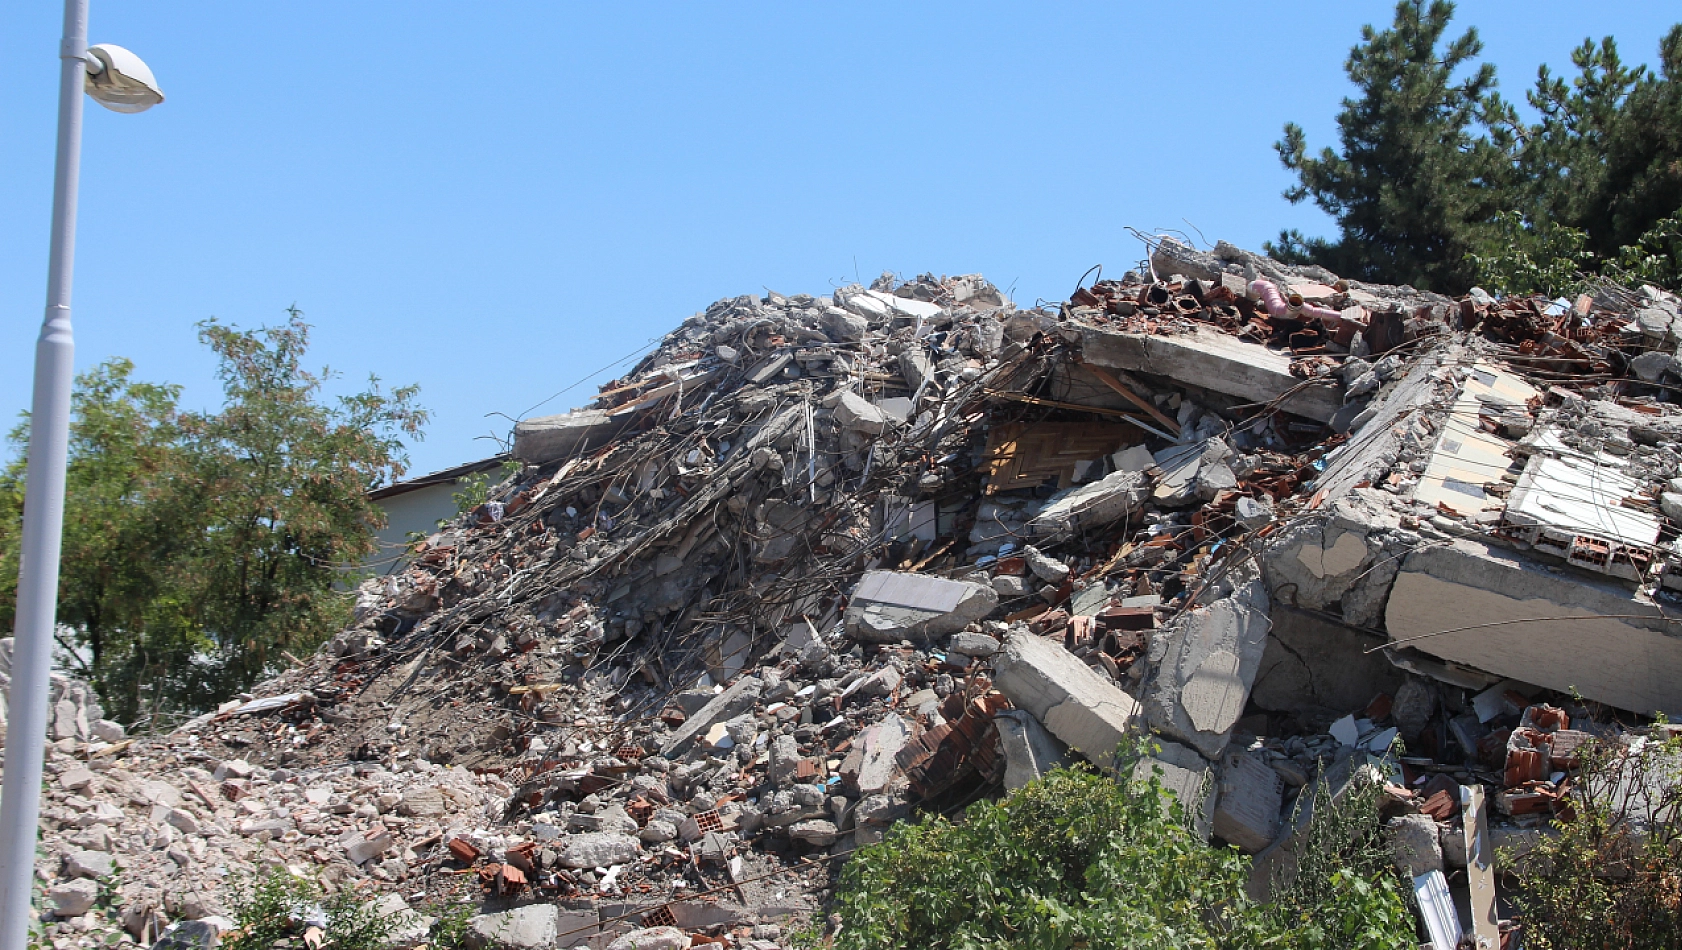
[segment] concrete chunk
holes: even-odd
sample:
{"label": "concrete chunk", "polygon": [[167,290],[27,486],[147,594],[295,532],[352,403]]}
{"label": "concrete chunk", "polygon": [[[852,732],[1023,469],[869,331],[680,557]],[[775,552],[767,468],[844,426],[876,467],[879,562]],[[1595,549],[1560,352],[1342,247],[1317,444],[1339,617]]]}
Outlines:
{"label": "concrete chunk", "polygon": [[1634,712],[1682,714],[1682,640],[1661,609],[1618,582],[1582,574],[1562,574],[1517,553],[1463,539],[1450,544],[1423,546],[1406,555],[1384,611],[1387,630],[1393,640],[1411,639],[1410,648],[1458,664],[1560,691],[1578,690],[1584,698]]}
{"label": "concrete chunk", "polygon": [[1279,812],[1282,804],[1283,786],[1278,773],[1258,756],[1247,753],[1235,753],[1228,756],[1223,766],[1219,787],[1218,803],[1214,811],[1213,830],[1216,835],[1250,853],[1260,852],[1273,843],[1279,830]]}
{"label": "concrete chunk", "polygon": [[675,758],[685,752],[696,738],[704,734],[715,724],[737,716],[754,706],[764,685],[758,677],[748,676],[743,678],[716,696],[692,715],[666,739],[661,748],[662,754],[669,758]]}
{"label": "concrete chunk", "polygon": [[1293,389],[1297,390],[1279,403],[1285,411],[1324,423],[1342,406],[1342,391],[1336,384],[1301,387],[1302,380],[1290,374],[1290,357],[1209,328],[1172,336],[1122,333],[1085,326],[1080,328],[1082,353],[1088,362],[1104,368],[1146,373],[1192,382],[1212,390],[1256,402],[1272,402]]}
{"label": "concrete chunk", "polygon": [[845,628],[854,639],[867,642],[897,642],[902,639],[926,639],[954,633],[987,616],[998,605],[998,594],[989,586],[917,574],[883,571],[872,571],[865,574],[854,591],[844,616]]}
{"label": "concrete chunk", "polygon": [[896,757],[910,739],[910,727],[898,714],[890,714],[881,722],[865,731],[858,740],[864,754],[859,769],[857,783],[861,796],[881,793],[889,787],[898,773]]}
{"label": "concrete chunk", "polygon": [[1157,672],[1143,700],[1152,725],[1166,736],[1191,745],[1207,758],[1218,758],[1230,739],[1232,728],[1241,716],[1266,647],[1268,624],[1266,592],[1259,578],[1251,578],[1228,596],[1204,607],[1194,608],[1174,620],[1152,643],[1150,658]]}
{"label": "concrete chunk", "polygon": [[1004,779],[1005,789],[1014,791],[1039,778],[1057,766],[1073,763],[1067,747],[1053,736],[1032,716],[1020,709],[999,712],[994,721],[997,728],[1006,764]]}
{"label": "concrete chunk", "polygon": [[516,458],[529,464],[541,464],[573,455],[603,444],[617,432],[622,420],[611,419],[606,410],[576,410],[570,413],[522,420],[515,425],[513,453]]}
{"label": "concrete chunk", "polygon": [[558,863],[563,867],[578,869],[587,869],[627,863],[636,859],[641,850],[639,839],[627,834],[607,832],[585,832],[565,836],[558,841]]}
{"label": "concrete chunk", "polygon": [[893,425],[895,420],[885,412],[859,395],[850,391],[842,393],[833,411],[836,420],[845,429],[874,434],[880,434]]}
{"label": "concrete chunk", "polygon": [[1083,529],[1111,524],[1142,504],[1149,494],[1147,480],[1141,472],[1124,470],[1115,472],[1098,481],[1072,488],[1054,496],[1029,524],[1031,534],[1037,538],[1057,541]]}
{"label": "concrete chunk", "polygon": [[995,686],[1015,704],[1038,720],[1047,730],[1083,756],[1100,765],[1112,765],[1117,748],[1138,718],[1139,706],[1135,700],[1056,643],[1021,631],[1008,636],[1003,651],[995,656]]}
{"label": "concrete chunk", "polygon": [[469,940],[472,945],[489,950],[547,950],[557,946],[559,907],[551,902],[528,905],[497,913],[485,914],[474,917],[468,923]]}

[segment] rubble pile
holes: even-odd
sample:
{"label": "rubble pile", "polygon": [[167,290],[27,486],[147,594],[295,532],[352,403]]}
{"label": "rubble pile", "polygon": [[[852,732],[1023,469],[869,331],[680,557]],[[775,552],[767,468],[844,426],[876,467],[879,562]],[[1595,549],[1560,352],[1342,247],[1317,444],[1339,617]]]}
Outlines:
{"label": "rubble pile", "polygon": [[[474,930],[496,946],[776,946],[789,919],[821,914],[840,860],[914,812],[950,811],[1076,758],[1160,775],[1200,812],[1203,832],[1255,854],[1258,897],[1287,873],[1306,798],[1364,777],[1385,782],[1400,855],[1427,898],[1493,873],[1485,840],[1514,844],[1569,804],[1575,750],[1587,741],[1638,742],[1639,717],[1682,707],[1682,647],[1663,605],[1682,590],[1682,425],[1677,298],[1613,288],[1572,301],[1447,297],[1338,279],[1220,244],[1209,254],[1163,239],[1136,272],[1080,288],[1058,308],[1019,309],[981,277],[882,279],[824,296],[767,294],[722,300],[683,323],[631,372],[574,412],[519,422],[512,449],[524,468],[390,575],[362,585],[352,628],[260,690],[166,736],[129,741],[76,719],[51,757],[44,879],[81,893],[114,862],[124,870],[114,912],[136,941],[167,920],[225,914],[225,882],[256,867],[290,865],[420,908],[467,891],[484,904]],[[67,890],[54,931],[63,948],[107,918]],[[1154,739],[1144,758],[1117,760],[1131,736]]]}

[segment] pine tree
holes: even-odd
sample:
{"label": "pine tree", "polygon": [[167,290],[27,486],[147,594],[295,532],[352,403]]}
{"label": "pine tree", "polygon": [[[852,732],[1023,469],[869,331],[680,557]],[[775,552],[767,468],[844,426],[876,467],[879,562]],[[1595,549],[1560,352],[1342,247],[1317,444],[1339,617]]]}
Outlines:
{"label": "pine tree", "polygon": [[1455,78],[1483,49],[1474,28],[1444,43],[1455,6],[1445,0],[1401,0],[1390,29],[1362,28],[1362,42],[1351,50],[1345,69],[1361,95],[1344,100],[1338,119],[1341,153],[1328,148],[1310,157],[1303,129],[1292,122],[1275,146],[1285,166],[1298,174],[1298,183],[1284,194],[1293,203],[1309,199],[1336,219],[1340,234],[1335,243],[1289,231],[1267,249],[1277,256],[1320,263],[1345,276],[1449,292],[1465,291],[1476,277],[1471,255],[1482,231],[1501,208],[1513,175],[1505,134],[1488,126],[1488,114],[1501,107],[1493,65],[1477,64],[1465,78]]}

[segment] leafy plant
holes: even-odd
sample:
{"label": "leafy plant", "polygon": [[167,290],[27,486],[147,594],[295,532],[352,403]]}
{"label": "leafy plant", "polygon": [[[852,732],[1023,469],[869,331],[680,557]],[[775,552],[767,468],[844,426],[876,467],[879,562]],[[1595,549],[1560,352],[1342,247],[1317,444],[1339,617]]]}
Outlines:
{"label": "leafy plant", "polygon": [[[1162,786],[1160,777],[1118,780],[1086,770],[1057,769],[1001,801],[975,804],[958,822],[939,818],[896,826],[882,843],[857,851],[843,873],[837,904],[841,924],[833,945],[840,950],[952,950],[988,947],[1039,950],[1086,947],[1169,948],[1388,948],[1414,944],[1414,927],[1393,872],[1351,864],[1336,867],[1312,888],[1304,887],[1289,913],[1252,902],[1244,894],[1250,860],[1234,849],[1209,846],[1191,829],[1185,808]],[[1319,927],[1302,927],[1294,912],[1315,913]]]}
{"label": "leafy plant", "polygon": [[289,946],[302,949],[306,932],[317,927],[321,941],[316,950],[382,950],[396,923],[394,918],[376,915],[372,904],[363,902],[347,890],[326,896],[316,882],[276,868],[263,878],[238,882],[233,889],[231,900],[237,930],[223,940],[223,950],[268,950]]}
{"label": "leafy plant", "polygon": [[1550,823],[1554,834],[1542,837],[1531,851],[1519,858],[1503,854],[1503,862],[1515,867],[1520,885],[1514,898],[1523,912],[1525,946],[1545,950],[1620,950],[1682,947],[1682,740],[1672,738],[1627,746],[1606,742],[1584,751],[1569,814]]}
{"label": "leafy plant", "polygon": [[[203,709],[279,670],[285,652],[307,652],[335,630],[350,609],[344,574],[374,550],[373,532],[383,517],[365,491],[403,470],[402,438],[417,438],[427,414],[415,405],[415,387],[384,391],[374,379],[363,392],[329,401],[322,392],[332,374],[305,368],[309,328],[295,309],[286,323],[249,332],[208,320],[199,335],[217,358],[225,400],[217,412],[183,412],[177,405],[179,388],[136,381],[129,361],[113,360],[80,377],[74,397],[58,616],[65,627],[64,652],[97,687],[108,712],[124,721],[167,718]],[[29,435],[26,423],[11,434],[17,457],[0,472],[0,628],[12,625]]]}
{"label": "leafy plant", "polygon": [[[517,461],[510,459],[504,461],[495,473],[487,472],[473,473],[458,480],[452,498],[458,516],[475,509],[489,500],[491,489],[505,481],[510,475],[518,473],[521,469],[521,464]],[[451,519],[441,519],[436,523],[439,528],[445,527]]]}

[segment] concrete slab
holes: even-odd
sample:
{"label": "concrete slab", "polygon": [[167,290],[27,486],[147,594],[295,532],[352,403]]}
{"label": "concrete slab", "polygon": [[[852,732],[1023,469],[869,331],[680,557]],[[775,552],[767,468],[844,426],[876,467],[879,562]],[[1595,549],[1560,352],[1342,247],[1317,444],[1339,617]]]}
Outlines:
{"label": "concrete slab", "polygon": [[[1164,376],[1258,403],[1270,402],[1304,381],[1289,374],[1290,356],[1216,331],[1200,328],[1192,333],[1171,336],[1121,333],[1085,326],[1079,328],[1084,360],[1101,367]],[[1280,404],[1288,412],[1327,423],[1343,404],[1341,386],[1307,386]]]}
{"label": "concrete slab", "polygon": [[759,678],[748,675],[717,695],[697,712],[687,718],[663,743],[661,753],[669,758],[675,758],[684,753],[695,740],[714,725],[739,715],[755,706],[764,683]]}
{"label": "concrete slab", "polygon": [[1029,523],[1031,532],[1035,538],[1054,540],[1065,538],[1085,529],[1104,526],[1126,517],[1128,513],[1142,504],[1149,495],[1148,479],[1140,472],[1121,470],[1113,473],[1098,481],[1072,488],[1052,497],[1038,515]]}
{"label": "concrete slab", "polygon": [[1212,827],[1214,834],[1249,853],[1258,853],[1273,843],[1279,830],[1279,813],[1283,800],[1283,783],[1277,772],[1260,757],[1246,752],[1230,753],[1223,763]]}
{"label": "concrete slab", "polygon": [[584,452],[603,444],[618,432],[625,420],[611,418],[606,410],[576,410],[571,413],[532,418],[517,422],[514,431],[513,456],[529,464],[541,464]]}
{"label": "concrete slab", "polygon": [[1462,538],[1454,543],[1420,548],[1407,556],[1395,581],[1384,618],[1392,641],[1441,659],[1556,690],[1578,690],[1585,698],[1637,713],[1682,714],[1682,622],[1667,620],[1658,607],[1617,582],[1537,563],[1508,550]]}
{"label": "concrete slab", "polygon": [[1008,635],[1002,651],[994,657],[995,686],[1016,705],[1033,715],[1046,729],[1088,760],[1105,767],[1114,764],[1116,750],[1138,719],[1139,703],[1055,642],[1020,631]]}

